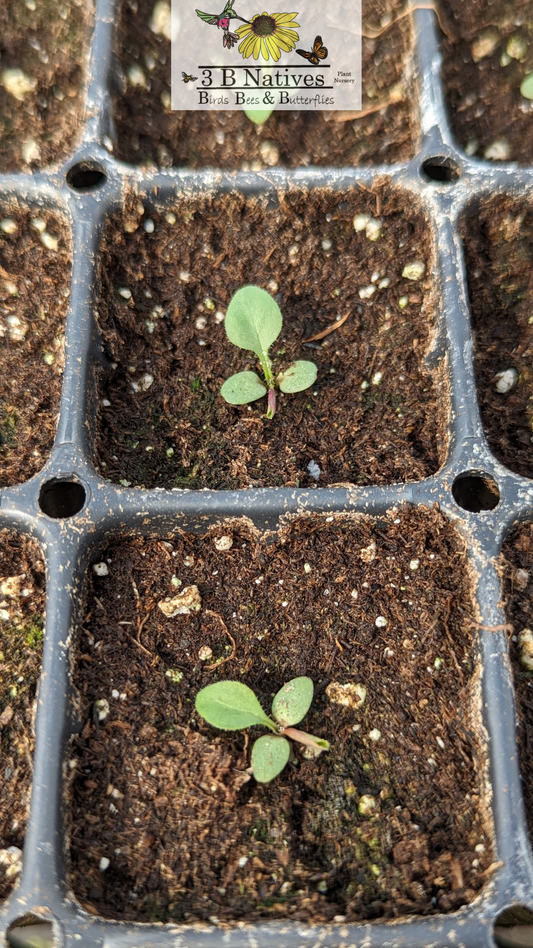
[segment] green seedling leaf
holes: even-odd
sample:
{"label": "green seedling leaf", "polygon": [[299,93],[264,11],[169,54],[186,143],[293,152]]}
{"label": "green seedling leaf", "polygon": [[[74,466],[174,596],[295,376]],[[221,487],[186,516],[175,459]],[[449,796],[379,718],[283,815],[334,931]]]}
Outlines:
{"label": "green seedling leaf", "polygon": [[529,73],[531,74],[526,75],[521,84],[520,89],[521,94],[525,99],[533,100],[533,73]]}
{"label": "green seedling leaf", "polygon": [[290,758],[290,746],[288,741],[281,737],[266,735],[257,740],[252,748],[251,761],[253,774],[256,780],[261,783],[268,783],[278,775],[284,768]]}
{"label": "green seedling leaf", "polygon": [[268,355],[268,349],[277,338],[282,329],[282,314],[275,300],[265,291],[259,287],[251,285],[239,289],[232,298],[228,307],[225,320],[226,333],[231,342],[241,348],[253,351],[258,356],[262,363],[269,362]]}
{"label": "green seedling leaf", "polygon": [[306,714],[312,702],[314,690],[313,682],[310,678],[303,676],[294,679],[285,684],[275,696],[272,705],[272,712],[275,719],[284,726],[291,726],[301,721]]}
{"label": "green seedling leaf", "polygon": [[197,695],[195,705],[197,712],[210,724],[221,729],[232,730],[239,730],[259,723],[274,731],[275,726],[266,715],[253,691],[241,682],[231,681],[222,681],[210,685],[202,689]]}
{"label": "green seedling leaf", "polygon": [[278,377],[278,381],[280,390],[285,393],[294,393],[302,391],[313,385],[317,377],[317,366],[312,362],[304,360],[297,360],[284,372]]}
{"label": "green seedling leaf", "polygon": [[266,394],[267,389],[260,380],[256,373],[249,371],[245,371],[234,375],[225,381],[221,388],[221,394],[228,404],[236,405],[246,404],[260,398]]}
{"label": "green seedling leaf", "polygon": [[274,110],[275,109],[251,109],[243,108],[243,110],[246,115],[253,123],[257,125],[261,125],[265,123],[268,119]]}

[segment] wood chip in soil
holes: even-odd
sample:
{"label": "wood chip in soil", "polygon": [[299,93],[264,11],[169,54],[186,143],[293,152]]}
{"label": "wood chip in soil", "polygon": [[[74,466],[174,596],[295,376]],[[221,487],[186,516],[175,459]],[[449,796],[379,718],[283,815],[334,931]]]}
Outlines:
{"label": "wood chip in soil", "polygon": [[520,637],[524,630],[533,630],[533,528],[531,524],[525,524],[515,529],[506,540],[503,545],[500,563],[503,575],[506,619],[509,623],[509,649],[513,672],[518,719],[517,738],[526,816],[530,838],[533,845],[533,636],[529,650]]}
{"label": "wood chip in soil", "polygon": [[30,211],[20,206],[4,205],[0,210],[0,486],[11,486],[27,480],[41,469],[51,450],[57,424],[64,359],[64,328],[70,290],[70,270],[71,248],[70,230],[64,218],[44,208]]}
{"label": "wood chip in soil", "polygon": [[442,0],[440,7],[451,30],[449,36],[443,36],[443,77],[450,110],[453,131],[460,145],[477,158],[516,161],[528,165],[532,163],[533,147],[533,129],[530,101],[520,94],[522,80],[533,71],[533,0],[468,0]]}
{"label": "wood chip in soil", "polygon": [[[531,323],[533,296],[533,209],[530,203],[518,203],[507,197],[498,197],[473,207],[462,224],[475,343],[474,361],[478,394],[483,425],[490,447],[497,459],[516,473],[526,477],[533,477],[533,450],[532,443],[533,421],[533,327]],[[500,373],[510,373],[502,380],[515,381],[507,391],[497,391],[502,384]]]}
{"label": "wood chip in soil", "polygon": [[160,166],[214,167],[255,170],[278,164],[287,166],[373,164],[407,160],[414,156],[418,141],[418,127],[411,58],[413,42],[410,20],[404,17],[396,23],[393,18],[404,8],[403,0],[363,0],[363,23],[378,30],[390,23],[390,27],[376,39],[363,38],[363,110],[381,108],[364,117],[344,122],[329,121],[334,113],[302,111],[274,113],[263,126],[257,127],[240,111],[170,111],[170,41],[150,30],[154,0],[123,0],[118,33],[119,56],[126,79],[124,91],[115,97],[116,156],[133,164],[154,163]]}
{"label": "wood chip in soil", "polygon": [[10,0],[0,4],[0,171],[7,172],[44,166],[67,157],[73,150],[81,132],[84,115],[84,98],[93,5],[90,0]]}
{"label": "wood chip in soil", "polygon": [[[132,196],[122,213],[108,224],[103,243],[97,312],[106,351],[117,368],[101,375],[97,459],[103,476],[127,486],[231,489],[253,486],[322,486],[343,482],[361,484],[416,480],[434,473],[446,458],[447,397],[438,366],[425,364],[425,355],[432,345],[435,308],[431,271],[434,261],[431,229],[406,193],[382,186],[373,191],[291,191],[255,199],[234,194],[195,198],[171,211],[151,209]],[[271,350],[276,372],[295,359],[311,359],[318,365],[318,380],[310,390],[278,399],[278,412],[272,421],[265,420],[266,398],[239,408],[227,405],[220,394],[221,384],[236,371],[257,368],[255,357],[228,342],[222,320],[232,295],[245,284],[257,284],[275,296],[285,319],[284,328]],[[382,221],[381,237],[374,241],[352,227],[355,213]],[[426,267],[421,281],[404,278],[403,267],[416,260]],[[346,315],[350,317],[324,339],[305,343]],[[311,461],[321,470],[317,482],[309,472]]]}
{"label": "wood chip in soil", "polygon": [[33,541],[4,530],[0,532],[0,900],[6,898],[16,882],[20,872],[25,829],[29,811],[34,743],[33,725],[35,710],[36,688],[40,672],[45,604],[45,578],[44,563],[39,549]]}
{"label": "wood chip in soil", "polygon": [[[123,538],[104,547],[96,558],[108,567],[106,577],[90,571],[87,611],[76,649],[74,680],[80,696],[83,732],[73,740],[70,803],[71,883],[78,900],[94,915],[137,921],[230,921],[284,918],[305,922],[370,920],[450,912],[473,900],[491,875],[493,863],[485,753],[478,739],[480,702],[469,571],[462,541],[438,510],[404,506],[379,518],[296,518],[269,544],[243,522],[224,523],[203,536],[175,535],[164,540]],[[198,689],[216,680],[239,680],[253,688],[267,711],[276,691],[292,677],[311,676],[315,686],[314,702],[300,727],[333,742],[331,751],[309,761],[297,750],[282,774],[267,786],[248,778],[251,742],[260,732],[218,732],[193,711]],[[180,580],[183,588],[198,585],[202,611],[166,619],[157,603],[176,594]],[[334,700],[351,683],[366,687],[366,699],[360,709]],[[109,713],[100,721],[96,702],[108,702]]]}

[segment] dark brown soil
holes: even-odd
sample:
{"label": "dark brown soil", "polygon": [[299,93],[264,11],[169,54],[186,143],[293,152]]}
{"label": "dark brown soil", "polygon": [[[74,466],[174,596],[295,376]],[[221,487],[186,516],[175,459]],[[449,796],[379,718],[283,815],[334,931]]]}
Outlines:
{"label": "dark brown soil", "polygon": [[36,544],[23,537],[2,531],[0,535],[0,899],[4,899],[12,889],[20,870],[20,861],[16,857],[16,853],[6,854],[5,850],[12,847],[22,850],[29,808],[34,742],[33,725],[36,689],[40,671],[45,603],[45,576],[43,560]]}
{"label": "dark brown soil", "polygon": [[[47,165],[64,158],[74,149],[84,118],[83,100],[85,75],[92,15],[92,0],[9,0],[0,4],[0,172]],[[5,70],[20,69],[34,87],[19,98],[7,91],[2,80]]]}
{"label": "dark brown soil", "polygon": [[[337,122],[327,121],[333,113],[292,112],[272,115],[263,127],[255,127],[242,112],[171,112],[167,101],[170,90],[170,42],[148,29],[154,0],[124,0],[118,35],[119,57],[126,76],[131,66],[142,67],[148,88],[127,84],[125,92],[115,99],[115,119],[118,139],[117,156],[131,163],[153,162],[163,166],[242,168],[261,168],[270,163],[293,167],[303,165],[343,165],[400,161],[412,158],[417,148],[418,129],[409,64],[412,47],[411,29],[408,17],[401,20],[376,39],[363,39],[363,110],[372,109],[383,102],[383,108],[356,120]],[[402,0],[376,0],[372,3],[363,0],[363,21],[377,28],[404,7]],[[266,143],[271,144],[266,154],[278,154],[278,161],[270,159],[260,147]],[[398,89],[401,82],[400,100],[387,105]]]}
{"label": "dark brown soil", "polygon": [[[13,207],[4,207],[0,212],[0,223],[7,220],[16,222],[16,232],[7,235],[0,228],[0,486],[10,486],[29,479],[43,466],[51,449],[56,428],[64,357],[64,324],[68,305],[71,245],[69,227],[64,219],[45,209],[34,211]],[[42,236],[47,241],[49,237],[58,239],[58,249],[47,249],[42,242]],[[46,230],[43,235],[31,224],[35,220],[45,222]]]}
{"label": "dark brown soil", "polygon": [[[271,546],[237,524],[223,526],[204,536],[173,536],[166,541],[123,538],[101,551],[110,575],[91,578],[88,609],[76,657],[74,679],[80,694],[84,729],[75,742],[71,813],[71,880],[75,893],[88,910],[108,917],[146,921],[232,920],[287,917],[296,920],[367,919],[448,912],[473,899],[489,876],[492,856],[483,760],[477,740],[477,695],[470,585],[463,545],[448,522],[434,509],[401,507],[379,520],[316,518],[295,520]],[[333,742],[332,751],[309,761],[298,751],[278,779],[262,786],[246,775],[251,745],[246,732],[220,732],[206,724],[193,710],[197,690],[216,680],[237,679],[251,686],[267,710],[274,694],[288,679],[308,674],[315,682],[315,700],[301,727]],[[198,614],[165,619],[157,602],[178,592],[173,577],[198,586],[203,606]],[[366,685],[366,701],[359,711],[332,701],[327,688],[332,683]],[[95,725],[95,701],[108,700],[110,715]],[[216,552],[222,536],[234,541],[228,552]],[[199,648],[209,646],[213,657],[200,662]]]}
{"label": "dark brown soil", "polygon": [[519,527],[508,537],[503,546],[501,561],[503,572],[507,619],[511,624],[510,653],[513,671],[518,715],[517,737],[519,752],[519,759],[526,814],[530,837],[533,844],[533,672],[529,671],[520,661],[521,648],[518,642],[518,634],[527,628],[533,628],[533,526],[528,524]]}
{"label": "dark brown soil", "polygon": [[[533,450],[531,438],[533,425],[533,327],[532,323],[533,279],[533,211],[530,205],[499,197],[474,209],[471,218],[462,224],[475,340],[475,370],[483,425],[491,449],[499,460],[513,471],[526,477],[533,477]],[[513,368],[518,374],[518,384],[506,394],[496,390],[496,373]]]}
{"label": "dark brown soil", "polygon": [[[100,391],[108,405],[101,410],[97,459],[106,477],[148,487],[229,488],[315,484],[307,469],[312,460],[321,467],[319,486],[341,482],[364,484],[418,479],[435,472],[445,457],[445,398],[438,393],[438,372],[431,377],[422,360],[431,338],[433,304],[431,284],[432,238],[422,216],[411,207],[405,210],[405,194],[380,188],[376,193],[355,191],[339,196],[326,191],[282,193],[269,207],[264,200],[235,195],[196,199],[176,210],[176,224],[169,223],[165,214],[151,213],[155,232],[145,233],[134,199],[126,212],[108,226],[104,241],[98,313],[106,348],[118,368],[102,378]],[[318,380],[311,390],[280,398],[274,420],[265,420],[266,399],[238,408],[227,405],[219,393],[222,384],[234,371],[255,368],[255,357],[231,344],[220,321],[235,290],[254,282],[276,295],[286,324],[272,350],[276,371],[295,359],[312,359],[318,365]],[[382,238],[373,242],[353,228],[354,213],[367,211],[383,218]],[[424,261],[428,268],[420,283],[401,277],[406,262]],[[350,317],[328,337],[308,345],[304,343],[348,313]],[[389,278],[391,285],[362,300],[358,289]],[[134,392],[147,373],[155,379],[147,391]],[[132,292],[131,300],[120,297],[120,288]]]}
{"label": "dark brown soil", "polygon": [[[484,152],[494,143],[503,140],[508,144],[508,160],[529,164],[533,163],[533,126],[530,101],[521,96],[520,87],[523,78],[533,71],[533,0],[461,0],[442,0],[442,9],[454,34],[443,38],[444,65],[443,73],[451,114],[453,130],[459,144],[477,157],[491,157]],[[518,52],[518,40],[524,44],[524,56],[519,60],[506,55],[510,39]],[[492,53],[477,59],[482,50],[479,40],[487,37],[494,36]]]}

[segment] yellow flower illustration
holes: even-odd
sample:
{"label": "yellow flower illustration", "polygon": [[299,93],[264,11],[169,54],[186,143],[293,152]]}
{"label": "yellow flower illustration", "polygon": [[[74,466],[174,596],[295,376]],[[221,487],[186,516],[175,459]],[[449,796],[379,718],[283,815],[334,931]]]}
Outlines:
{"label": "yellow flower illustration", "polygon": [[239,51],[244,59],[252,56],[256,61],[260,56],[265,60],[269,60],[270,56],[276,63],[280,59],[281,51],[288,52],[295,48],[296,42],[299,38],[297,32],[291,27],[299,27],[298,23],[292,22],[297,13],[276,13],[270,14],[264,13],[254,15],[250,22],[240,27],[236,31],[242,41],[239,46]]}

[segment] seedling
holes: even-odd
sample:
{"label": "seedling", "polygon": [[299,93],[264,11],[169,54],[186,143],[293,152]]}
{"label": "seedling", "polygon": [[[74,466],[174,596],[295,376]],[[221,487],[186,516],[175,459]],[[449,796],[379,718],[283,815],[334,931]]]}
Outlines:
{"label": "seedling", "polygon": [[231,342],[240,348],[253,351],[259,357],[266,385],[254,371],[240,372],[228,378],[221,388],[222,397],[231,405],[247,404],[260,398],[268,392],[268,403],[267,418],[273,418],[276,410],[276,386],[284,393],[295,393],[309,388],[316,380],[318,367],[312,362],[299,359],[275,377],[268,350],[280,334],[283,321],[281,312],[275,300],[264,290],[252,285],[240,288],[230,300],[225,319],[226,333]]}
{"label": "seedling", "polygon": [[266,108],[260,109],[243,108],[243,110],[249,120],[259,126],[266,122],[274,110]]}
{"label": "seedling", "polygon": [[210,724],[223,730],[239,730],[258,724],[267,727],[275,736],[267,735],[260,737],[253,745],[251,756],[251,770],[256,780],[261,783],[269,782],[282,772],[290,757],[290,745],[287,737],[312,749],[315,756],[330,748],[329,742],[299,730],[291,726],[301,721],[309,709],[313,696],[313,681],[306,676],[296,678],[286,683],[274,697],[272,707],[273,720],[266,715],[252,689],[240,682],[232,681],[222,681],[207,686],[198,693],[195,704],[197,712]]}

